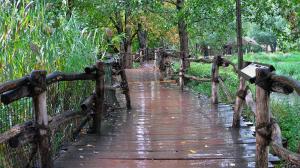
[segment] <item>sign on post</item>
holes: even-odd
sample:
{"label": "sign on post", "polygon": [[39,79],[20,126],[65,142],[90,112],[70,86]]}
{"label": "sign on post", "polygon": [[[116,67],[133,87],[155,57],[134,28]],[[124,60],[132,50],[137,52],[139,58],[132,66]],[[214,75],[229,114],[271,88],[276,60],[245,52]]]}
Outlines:
{"label": "sign on post", "polygon": [[251,83],[254,83],[256,79],[256,69],[260,68],[261,69],[270,69],[270,71],[274,71],[276,69],[271,65],[255,63],[249,63],[249,65],[248,65],[241,70],[240,73],[242,76],[243,77]]}

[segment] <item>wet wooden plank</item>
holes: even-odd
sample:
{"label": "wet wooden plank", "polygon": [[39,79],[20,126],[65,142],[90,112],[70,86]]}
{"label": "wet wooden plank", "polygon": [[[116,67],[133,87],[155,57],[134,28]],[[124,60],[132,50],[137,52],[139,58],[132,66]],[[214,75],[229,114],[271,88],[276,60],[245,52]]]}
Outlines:
{"label": "wet wooden plank", "polygon": [[[131,94],[132,106],[132,110],[128,112],[115,112],[110,115],[114,116],[103,123],[102,132],[102,136],[88,135],[83,135],[81,140],[71,146],[56,160],[55,167],[73,168],[80,167],[101,167],[99,168],[128,167],[162,167],[176,167],[180,168],[189,167],[255,167],[255,139],[253,136],[254,131],[247,122],[242,121],[243,128],[237,129],[231,128],[233,111],[230,105],[221,104],[218,106],[211,106],[208,98],[200,98],[189,92],[182,92],[173,84],[158,82],[159,76],[149,69],[147,71],[133,70],[127,71]],[[270,156],[275,162],[276,158]],[[268,167],[272,167],[271,163]]]}
{"label": "wet wooden plank", "polygon": [[241,159],[239,160],[231,159],[209,160],[122,160],[100,159],[93,162],[87,162],[83,161],[79,163],[75,163],[72,161],[61,162],[57,163],[57,168],[65,168],[65,165],[69,165],[69,167],[78,167],[101,168],[112,168],[116,167],[121,168],[157,168],[155,167],[164,168],[176,168],[174,167],[183,168],[185,167],[192,168],[206,167],[210,168],[233,167],[239,167],[237,166],[246,167],[254,167],[255,165],[254,161],[252,160],[246,161]]}

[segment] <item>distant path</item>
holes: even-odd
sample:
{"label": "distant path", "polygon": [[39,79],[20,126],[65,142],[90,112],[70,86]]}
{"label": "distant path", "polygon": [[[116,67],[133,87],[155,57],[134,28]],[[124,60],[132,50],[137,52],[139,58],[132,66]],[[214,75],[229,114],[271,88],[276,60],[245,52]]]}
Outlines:
{"label": "distant path", "polygon": [[129,79],[130,89],[133,109],[129,113],[125,112],[116,112],[115,117],[111,121],[107,121],[103,129],[103,135],[99,137],[95,135],[87,135],[82,137],[80,141],[73,146],[56,161],[56,167],[67,168],[76,168],[80,167],[91,168],[173,168],[196,168],[203,167],[207,168],[234,167],[244,168],[249,167],[254,167],[255,153],[255,140],[249,127],[245,127],[241,129],[231,129],[232,114],[232,110],[231,106],[223,105],[216,107],[211,107],[209,100],[203,97],[199,98],[191,93],[187,92],[181,92],[175,84],[158,82],[159,75],[146,65],[147,68],[143,69],[127,70],[127,75]]}

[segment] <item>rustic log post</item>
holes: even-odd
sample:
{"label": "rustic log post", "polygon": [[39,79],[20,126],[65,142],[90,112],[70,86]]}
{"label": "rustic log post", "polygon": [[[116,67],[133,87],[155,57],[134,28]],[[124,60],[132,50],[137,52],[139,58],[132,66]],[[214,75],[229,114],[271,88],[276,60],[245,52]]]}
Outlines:
{"label": "rustic log post", "polygon": [[53,162],[51,146],[50,139],[50,129],[49,131],[47,108],[46,102],[47,98],[46,91],[46,71],[45,71],[37,70],[39,71],[34,71],[31,73],[30,80],[33,98],[33,107],[35,115],[35,122],[38,129],[38,142],[37,140],[38,149],[41,160],[41,167],[44,168],[52,168],[53,166]]}
{"label": "rustic log post", "polygon": [[158,51],[159,53],[158,49],[155,49],[154,52],[154,66],[156,70],[158,66]]}
{"label": "rustic log post", "polygon": [[101,123],[102,115],[104,107],[104,74],[104,63],[100,61],[97,61],[96,64],[96,83],[95,90],[96,94],[95,105],[95,115],[93,121],[93,127],[95,132],[100,135],[101,133]]}
{"label": "rustic log post", "polygon": [[140,50],[139,53],[140,61],[140,65],[142,65],[144,60],[143,55],[143,50]]}
{"label": "rustic log post", "polygon": [[183,90],[184,86],[184,80],[185,70],[186,72],[185,68],[185,64],[184,60],[185,62],[183,55],[181,55],[180,64],[179,79],[179,85],[181,90]]}
{"label": "rustic log post", "polygon": [[126,105],[127,109],[131,109],[131,104],[130,95],[128,83],[126,73],[124,69],[123,69],[120,74],[121,74],[122,85],[121,86],[123,90],[123,92],[125,95],[126,101]]}
{"label": "rustic log post", "polygon": [[244,103],[245,105],[246,88],[246,82],[244,78],[242,77],[240,77],[240,82],[239,87],[236,98],[234,109],[233,119],[232,126],[234,128],[239,128],[240,126],[240,122],[241,114],[243,109]]}
{"label": "rustic log post", "polygon": [[[268,80],[267,76],[270,71],[271,70],[264,68],[266,69],[257,69],[256,72],[256,129],[259,129],[268,126],[270,123],[270,113],[269,108],[270,92],[268,88],[271,82],[269,81]],[[259,168],[267,168],[268,166],[269,141],[268,138],[258,133],[256,133],[256,167]]]}
{"label": "rustic log post", "polygon": [[212,104],[218,104],[218,88],[219,78],[218,80],[219,76],[219,67],[221,63],[221,58],[222,57],[218,56],[216,58],[215,56],[212,66],[211,74],[212,76],[212,88],[211,97],[212,95],[211,100]]}

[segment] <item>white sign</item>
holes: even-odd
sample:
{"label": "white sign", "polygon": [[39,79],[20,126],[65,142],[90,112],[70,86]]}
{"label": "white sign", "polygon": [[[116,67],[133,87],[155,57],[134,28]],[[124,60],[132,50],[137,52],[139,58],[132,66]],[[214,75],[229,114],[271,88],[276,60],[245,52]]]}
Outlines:
{"label": "white sign", "polygon": [[261,65],[253,63],[250,64],[246,67],[241,70],[241,72],[245,74],[251,78],[255,78],[256,76],[256,69],[261,68],[268,68],[268,67]]}

